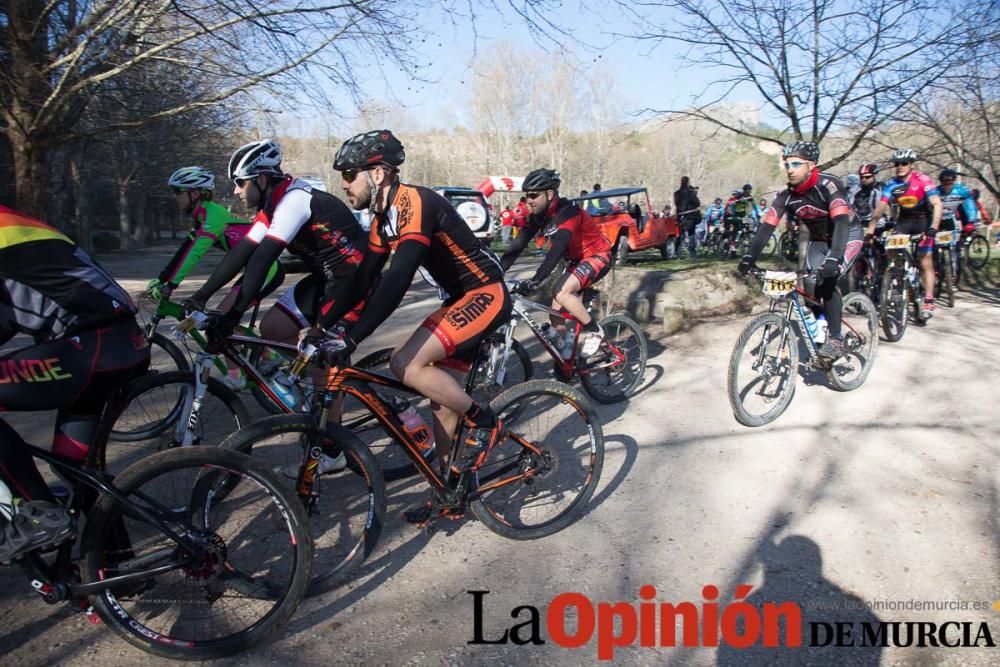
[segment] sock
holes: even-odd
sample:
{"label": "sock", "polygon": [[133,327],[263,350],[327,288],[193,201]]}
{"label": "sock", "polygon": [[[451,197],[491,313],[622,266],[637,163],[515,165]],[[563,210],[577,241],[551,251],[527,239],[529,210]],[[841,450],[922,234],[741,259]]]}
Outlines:
{"label": "sock", "polygon": [[478,428],[492,428],[496,426],[496,415],[487,407],[481,407],[474,402],[465,413],[465,418],[471,422]]}

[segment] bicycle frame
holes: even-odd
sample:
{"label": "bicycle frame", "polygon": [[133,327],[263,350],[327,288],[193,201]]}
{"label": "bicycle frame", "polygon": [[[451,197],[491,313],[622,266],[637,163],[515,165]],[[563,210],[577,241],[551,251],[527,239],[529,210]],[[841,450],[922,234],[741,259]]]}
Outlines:
{"label": "bicycle frame", "polygon": [[[158,301],[157,309],[144,328],[147,341],[152,339],[160,322],[166,318],[172,318],[178,321],[185,320],[185,315],[181,305],[167,298],[163,298]],[[259,301],[254,303],[249,326],[237,326],[238,330],[249,335],[253,335],[260,304]],[[195,328],[188,333],[202,351],[206,350],[208,344],[204,335]],[[226,364],[213,355],[214,363],[217,370],[224,375],[228,372]]]}
{"label": "bicycle frame", "polygon": [[[184,536],[176,533],[160,518],[144,508],[131,503],[111,484],[112,476],[95,467],[97,463],[96,452],[90,451],[82,464],[33,445],[25,443],[31,455],[48,463],[61,473],[73,481],[75,494],[81,484],[101,494],[107,495],[129,515],[153,525],[185,551],[187,555],[183,560],[137,572],[112,577],[88,584],[69,582],[55,572],[66,572],[71,562],[71,552],[74,541],[68,541],[59,548],[56,562],[50,568],[35,551],[28,554],[28,561],[39,576],[47,581],[32,580],[32,587],[44,596],[47,602],[53,603],[70,598],[81,598],[99,593],[110,588],[139,582],[151,576],[182,568],[195,561],[202,548]],[[146,494],[140,494],[142,499],[163,515],[171,515],[171,511]],[[77,501],[74,495],[69,505],[76,510],[82,509],[85,501]]]}

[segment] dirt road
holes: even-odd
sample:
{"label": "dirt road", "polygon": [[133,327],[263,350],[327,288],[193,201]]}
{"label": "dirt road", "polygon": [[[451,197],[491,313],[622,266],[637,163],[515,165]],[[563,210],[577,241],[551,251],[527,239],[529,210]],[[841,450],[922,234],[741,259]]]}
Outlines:
{"label": "dirt road", "polygon": [[[599,407],[608,452],[601,483],[586,516],[563,532],[536,542],[510,542],[469,519],[428,536],[404,524],[399,512],[425,495],[425,486],[410,479],[390,485],[389,519],[377,550],[353,584],[305,603],[278,641],[224,664],[379,664],[572,665],[598,663],[598,631],[578,649],[559,647],[547,627],[547,607],[561,593],[577,592],[594,602],[624,602],[638,616],[639,602],[694,603],[701,622],[714,597],[704,586],[717,586],[720,619],[742,583],[753,587],[749,603],[792,601],[800,606],[806,642],[812,628],[821,644],[834,622],[852,623],[854,647],[750,648],[658,648],[635,646],[614,650],[614,664],[996,664],[997,649],[985,646],[979,623],[986,622],[994,642],[1000,642],[1000,611],[989,608],[1000,599],[1000,429],[996,398],[1000,385],[1000,293],[996,289],[961,294],[955,309],[941,308],[927,328],[911,328],[899,344],[882,344],[868,384],[848,395],[801,383],[789,410],[775,423],[759,429],[742,428],[732,417],[725,393],[726,364],[745,317],[718,319],[664,341],[653,341],[644,389],[627,404]],[[0,649],[4,664],[130,665],[150,659],[77,615],[34,599],[13,567],[0,573]],[[980,648],[862,647],[863,627],[898,621],[967,622]],[[476,597],[468,591],[481,591],[481,639],[498,640],[510,626],[530,620],[529,605],[538,609],[538,644],[474,644]],[[415,324],[428,308],[410,296],[393,318]],[[587,610],[569,613],[564,628],[570,635],[587,628]],[[45,434],[38,422],[14,415],[10,421]],[[387,329],[367,349],[395,342]],[[527,640],[533,634],[528,623],[513,636]],[[945,640],[962,640],[962,631],[952,628]],[[629,630],[620,623],[608,629],[613,634]]]}

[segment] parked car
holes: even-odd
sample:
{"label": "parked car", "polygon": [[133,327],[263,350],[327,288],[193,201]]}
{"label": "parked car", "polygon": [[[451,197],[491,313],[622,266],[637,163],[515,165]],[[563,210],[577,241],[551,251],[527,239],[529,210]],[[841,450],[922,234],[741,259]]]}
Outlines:
{"label": "parked car", "polygon": [[486,198],[482,192],[471,188],[448,186],[440,186],[432,188],[447,199],[462,217],[476,236],[488,244],[493,238],[496,228],[496,222],[489,213],[490,208]]}
{"label": "parked car", "polygon": [[653,210],[646,187],[619,188],[589,193],[571,200],[589,213],[613,247],[617,261],[625,262],[629,254],[652,248],[658,249],[665,260],[668,256],[667,244],[681,234],[675,217],[658,217],[649,213]]}

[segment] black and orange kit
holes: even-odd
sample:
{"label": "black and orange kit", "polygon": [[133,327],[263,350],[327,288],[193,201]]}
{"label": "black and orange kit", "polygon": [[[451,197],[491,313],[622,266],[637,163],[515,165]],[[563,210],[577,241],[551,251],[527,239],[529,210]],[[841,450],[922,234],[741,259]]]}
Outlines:
{"label": "black and orange kit", "polygon": [[[510,318],[511,301],[503,281],[503,272],[496,256],[481,244],[458,213],[442,196],[427,188],[398,184],[389,190],[387,210],[375,216],[370,233],[368,251],[355,278],[355,298],[359,300],[364,294],[364,288],[375,280],[393,252],[392,264],[370,297],[359,319],[350,330],[351,338],[357,343],[368,336],[398,307],[418,270],[440,290],[444,305],[421,324],[441,341],[450,357],[462,361],[470,360],[480,339]],[[339,321],[353,304],[341,303],[321,318],[321,326],[328,328]]]}
{"label": "black and orange kit", "polygon": [[[147,370],[151,356],[143,332],[134,319],[135,307],[127,293],[98,265],[70,239],[51,226],[0,205],[0,345],[20,333],[32,337],[34,344],[0,356],[0,411],[25,411],[58,410],[53,451],[78,460],[86,453],[104,403],[114,390]],[[16,432],[0,419],[0,474],[15,495],[28,499],[50,499],[50,494]]]}

